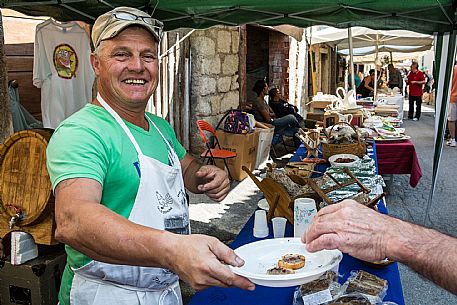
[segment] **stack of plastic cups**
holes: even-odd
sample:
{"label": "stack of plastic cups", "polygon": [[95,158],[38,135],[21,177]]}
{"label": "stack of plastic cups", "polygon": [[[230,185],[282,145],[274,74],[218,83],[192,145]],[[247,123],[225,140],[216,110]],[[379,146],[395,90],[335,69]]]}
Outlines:
{"label": "stack of plastic cups", "polygon": [[264,210],[257,210],[255,213],[254,224],[253,233],[254,237],[259,238],[264,238],[268,236],[269,234],[269,229],[267,223],[267,218],[266,211]]}
{"label": "stack of plastic cups", "polygon": [[287,219],[283,217],[276,217],[272,219],[273,226],[273,230],[274,238],[284,238]]}

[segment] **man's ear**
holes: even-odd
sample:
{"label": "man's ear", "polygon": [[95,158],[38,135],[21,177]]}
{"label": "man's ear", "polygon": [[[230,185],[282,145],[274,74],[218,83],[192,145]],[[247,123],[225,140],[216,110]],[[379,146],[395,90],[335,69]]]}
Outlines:
{"label": "man's ear", "polygon": [[91,53],[90,57],[90,61],[95,74],[98,78],[99,75],[100,67],[100,62],[98,57],[99,56],[94,53]]}

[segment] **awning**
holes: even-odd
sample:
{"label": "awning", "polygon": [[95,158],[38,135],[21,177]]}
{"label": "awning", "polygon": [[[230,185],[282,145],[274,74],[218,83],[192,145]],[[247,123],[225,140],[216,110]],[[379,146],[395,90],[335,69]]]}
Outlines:
{"label": "awning", "polygon": [[339,28],[360,26],[382,30],[408,30],[430,34],[434,32],[444,32],[453,30],[455,22],[455,9],[451,0],[431,0],[409,1],[387,0],[382,1],[374,0],[349,0],[345,1],[325,0],[306,1],[300,0],[279,1],[275,0],[214,0],[210,1],[192,0],[150,0],[119,0],[115,1],[103,0],[4,0],[0,6],[6,8],[11,8],[30,15],[48,15],[62,21],[77,20],[93,23],[96,17],[117,6],[128,6],[140,8],[151,13],[157,18],[164,22],[167,30],[179,28],[206,28],[216,24],[231,25],[238,25],[252,23],[274,26],[284,24],[306,27],[314,25],[327,25]]}
{"label": "awning", "polygon": [[[377,43],[379,47],[384,46],[431,46],[433,42],[434,38],[433,36],[405,30],[377,30],[361,27],[352,27],[353,49],[373,46]],[[319,30],[315,27],[312,27],[311,34],[311,44],[325,42],[335,46],[337,45],[339,49],[349,49],[348,34],[347,29],[341,29],[329,27]]]}
{"label": "awning", "polygon": [[[415,46],[397,46],[385,45],[381,45],[377,48],[379,53],[385,52],[402,53],[408,53],[408,54],[416,52],[427,51],[431,49],[433,45]],[[373,54],[377,51],[375,45],[370,47],[356,48],[353,49],[353,56],[363,56]],[[349,49],[345,49],[343,50],[338,50],[339,54],[349,56]]]}

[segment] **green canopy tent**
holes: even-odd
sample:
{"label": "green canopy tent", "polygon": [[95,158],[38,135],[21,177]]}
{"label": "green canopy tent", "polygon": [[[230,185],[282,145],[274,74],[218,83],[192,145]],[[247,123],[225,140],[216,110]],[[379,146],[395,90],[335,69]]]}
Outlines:
{"label": "green canopy tent", "polygon": [[291,0],[284,2],[273,0],[214,0],[210,1],[194,0],[153,0],[149,1],[139,0],[124,1],[98,0],[52,0],[36,1],[4,0],[0,6],[14,9],[29,15],[48,15],[62,21],[77,20],[92,22],[98,16],[114,7],[124,5],[141,8],[152,13],[156,17],[164,22],[167,30],[183,27],[194,28],[206,28],[217,24],[238,25],[249,23],[258,23],[264,25],[273,25],[288,24],[304,27],[323,24],[346,29],[349,26],[362,26],[377,29],[402,29],[431,34],[435,32],[448,32],[452,30],[455,23],[453,1],[425,0],[410,1],[404,0],[397,1],[389,0],[384,1],[368,0],[349,0],[345,1],[323,0],[308,1],[300,0]]}
{"label": "green canopy tent", "polygon": [[316,0],[312,1],[300,0],[279,1],[275,0],[160,0],[147,1],[141,0],[37,0],[2,0],[0,7],[11,8],[26,14],[37,16],[42,15],[51,16],[60,21],[81,20],[92,24],[97,16],[117,6],[133,6],[148,12],[164,22],[166,30],[181,28],[205,28],[219,24],[234,26],[252,23],[271,26],[285,24],[306,27],[314,25],[328,25],[339,28],[346,28],[361,26],[381,30],[403,29],[437,36],[436,52],[437,106],[437,117],[432,184],[429,205],[432,201],[443,143],[449,96],[449,89],[455,53],[456,1],[444,0],[387,0],[383,1],[373,0]]}

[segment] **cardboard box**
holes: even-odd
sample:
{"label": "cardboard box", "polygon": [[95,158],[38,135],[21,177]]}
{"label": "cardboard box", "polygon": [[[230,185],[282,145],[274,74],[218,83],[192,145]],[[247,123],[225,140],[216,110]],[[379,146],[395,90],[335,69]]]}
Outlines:
{"label": "cardboard box", "polygon": [[[246,134],[239,134],[229,133],[219,130],[216,133],[222,149],[233,151],[237,153],[237,157],[233,158],[227,159],[227,163],[231,174],[234,180],[240,181],[247,177],[247,173],[242,170],[242,166],[246,166],[249,170],[253,171],[255,169],[259,137],[259,132],[255,132]],[[221,168],[225,168],[223,160],[216,160],[216,165]]]}
{"label": "cardboard box", "polygon": [[274,128],[263,129],[261,128],[256,128],[255,132],[259,133],[259,138],[258,145],[255,168],[257,168],[262,164],[266,162],[269,158],[274,132]]}

